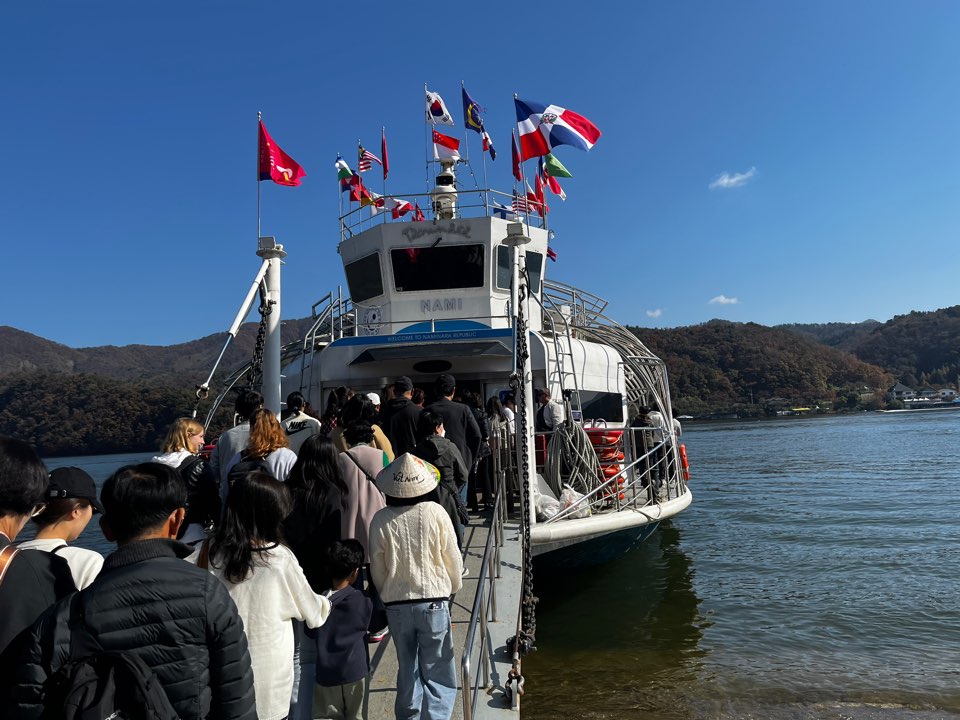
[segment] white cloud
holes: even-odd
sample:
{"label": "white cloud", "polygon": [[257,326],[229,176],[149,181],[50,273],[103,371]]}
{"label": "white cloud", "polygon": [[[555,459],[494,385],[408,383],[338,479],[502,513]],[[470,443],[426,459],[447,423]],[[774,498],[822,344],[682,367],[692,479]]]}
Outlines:
{"label": "white cloud", "polygon": [[736,173],[732,174],[724,172],[713,180],[709,185],[709,189],[727,189],[739,187],[745,184],[753,178],[757,172],[756,167],[751,167],[746,173]]}
{"label": "white cloud", "polygon": [[739,304],[738,298],[732,297],[728,297],[721,294],[709,300],[708,304],[719,304],[726,305]]}
{"label": "white cloud", "polygon": [[660,318],[663,312],[661,308],[658,308],[653,310],[647,310],[646,315],[651,318]]}

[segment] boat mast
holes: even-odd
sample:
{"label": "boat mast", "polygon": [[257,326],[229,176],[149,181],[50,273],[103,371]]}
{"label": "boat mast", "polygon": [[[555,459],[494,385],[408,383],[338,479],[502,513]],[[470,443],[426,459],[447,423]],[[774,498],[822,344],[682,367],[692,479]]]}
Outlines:
{"label": "boat mast", "polygon": [[282,260],[287,254],[273,236],[260,236],[257,255],[267,261],[267,270],[264,276],[266,324],[263,354],[263,373],[262,392],[264,399],[264,407],[279,415],[281,408],[280,373],[280,355],[281,343],[280,330],[281,308],[281,270]]}
{"label": "boat mast", "polygon": [[507,234],[502,243],[511,248],[512,271],[511,294],[511,307],[513,311],[514,331],[514,365],[518,383],[522,391],[523,412],[517,414],[516,421],[517,445],[517,467],[522,474],[524,470],[523,447],[527,447],[526,477],[520,477],[521,486],[527,489],[526,506],[528,510],[530,527],[536,522],[535,510],[532,500],[532,489],[536,480],[536,464],[529,459],[534,447],[534,403],[532,381],[532,368],[529,350],[523,354],[522,363],[518,362],[518,320],[522,314],[518,310],[521,306],[521,282],[523,286],[522,315],[525,319],[525,323],[521,330],[525,331],[529,342],[529,292],[529,287],[526,283],[526,255],[524,247],[531,242],[531,238],[525,235],[523,223],[510,223],[507,227]]}

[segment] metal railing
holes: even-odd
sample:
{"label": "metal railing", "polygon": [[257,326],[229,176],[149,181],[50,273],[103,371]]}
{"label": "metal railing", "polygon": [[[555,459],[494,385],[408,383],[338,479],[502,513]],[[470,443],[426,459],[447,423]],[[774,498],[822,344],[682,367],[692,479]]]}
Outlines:
{"label": "metal railing", "polygon": [[[533,227],[546,227],[546,219],[540,217],[534,209],[529,212],[512,210],[514,196],[510,193],[489,189],[467,189],[457,188],[456,211],[457,218],[500,216],[512,221],[521,222]],[[375,206],[374,202],[366,202],[343,213],[340,217],[340,229],[341,241],[375,226],[392,222],[409,222],[413,214],[412,206],[419,205],[428,222],[433,220],[433,204],[434,194],[428,193],[396,195],[392,194],[382,196],[384,200],[392,199],[405,200],[411,204],[411,210],[405,211],[403,216],[393,219],[391,210],[378,208],[376,212],[363,213],[366,208]],[[522,202],[526,201],[526,193],[519,193]],[[436,222],[451,222],[448,220],[436,220]]]}
{"label": "metal railing", "polygon": [[[463,716],[464,720],[472,720],[475,714],[480,692],[490,687],[493,663],[491,641],[488,622],[497,622],[497,593],[496,582],[501,576],[501,565],[500,550],[504,541],[503,525],[506,519],[506,496],[509,491],[506,481],[506,467],[502,461],[510,459],[510,439],[504,426],[500,434],[501,440],[498,451],[492,454],[497,488],[490,530],[485,544],[479,572],[478,584],[471,611],[471,617],[465,636],[460,668]],[[472,676],[471,659],[477,649],[478,666]],[[477,647],[478,630],[480,639]]]}

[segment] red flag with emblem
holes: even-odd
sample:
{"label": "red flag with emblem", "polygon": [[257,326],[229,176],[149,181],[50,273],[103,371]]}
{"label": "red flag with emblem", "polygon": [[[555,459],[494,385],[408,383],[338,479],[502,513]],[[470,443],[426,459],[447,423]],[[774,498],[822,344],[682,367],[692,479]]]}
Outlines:
{"label": "red flag with emblem", "polygon": [[299,186],[301,178],[307,176],[302,167],[281,149],[271,138],[261,120],[259,124],[258,161],[258,181],[270,179],[277,184],[288,186]]}

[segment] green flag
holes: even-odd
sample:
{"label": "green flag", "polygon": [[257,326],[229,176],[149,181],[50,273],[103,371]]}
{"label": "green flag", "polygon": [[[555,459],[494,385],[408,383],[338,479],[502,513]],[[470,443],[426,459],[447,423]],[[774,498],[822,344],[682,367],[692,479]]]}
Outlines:
{"label": "green flag", "polygon": [[544,167],[547,175],[554,177],[561,177],[570,178],[574,176],[551,154],[547,154],[544,159]]}

